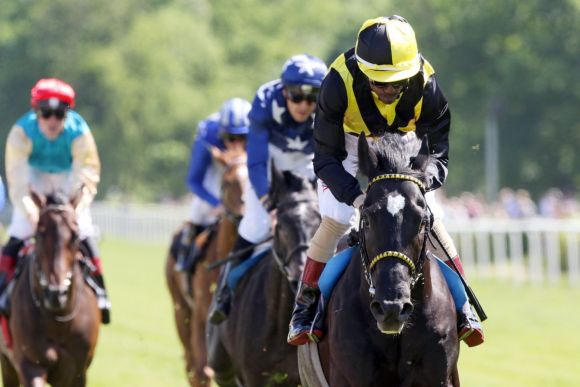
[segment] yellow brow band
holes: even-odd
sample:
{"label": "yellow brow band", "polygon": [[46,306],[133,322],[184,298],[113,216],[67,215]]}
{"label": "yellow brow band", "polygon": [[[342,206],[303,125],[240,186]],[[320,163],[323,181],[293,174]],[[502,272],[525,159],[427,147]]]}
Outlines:
{"label": "yellow brow band", "polygon": [[412,182],[419,186],[419,187],[424,193],[426,190],[425,185],[418,179],[412,176],[401,174],[383,174],[375,177],[371,180],[368,182],[367,192],[370,187],[370,186],[378,181],[388,179],[407,180]]}
{"label": "yellow brow band", "polygon": [[392,257],[397,258],[405,262],[409,266],[411,270],[411,274],[414,275],[416,270],[415,266],[413,262],[409,257],[402,253],[395,251],[386,251],[374,257],[369,266],[369,273],[373,268],[379,261],[388,257]]}

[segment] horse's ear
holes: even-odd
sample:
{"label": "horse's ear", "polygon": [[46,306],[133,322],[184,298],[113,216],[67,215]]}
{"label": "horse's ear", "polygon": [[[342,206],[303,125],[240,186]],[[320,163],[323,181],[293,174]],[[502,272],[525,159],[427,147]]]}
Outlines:
{"label": "horse's ear", "polygon": [[359,136],[358,143],[358,149],[359,167],[362,172],[367,176],[373,176],[376,174],[375,172],[378,166],[378,158],[376,153],[373,148],[369,145],[364,132]]}
{"label": "horse's ear", "polygon": [[45,206],[46,202],[46,197],[40,193],[37,192],[33,190],[30,190],[30,196],[35,205],[39,208],[39,209]]}
{"label": "horse's ear", "polygon": [[413,158],[412,163],[412,169],[419,171],[424,172],[430,158],[430,153],[427,136],[425,135],[422,139],[421,147],[417,156]]}
{"label": "horse's ear", "polygon": [[271,182],[269,195],[271,203],[275,203],[277,197],[281,191],[286,184],[284,175],[281,171],[277,169],[273,160],[271,160]]}

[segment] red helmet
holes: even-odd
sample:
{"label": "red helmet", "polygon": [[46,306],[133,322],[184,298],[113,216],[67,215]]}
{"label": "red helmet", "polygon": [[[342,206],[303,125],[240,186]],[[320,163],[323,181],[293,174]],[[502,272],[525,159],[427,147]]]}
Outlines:
{"label": "red helmet", "polygon": [[68,105],[68,107],[73,108],[75,104],[75,91],[68,83],[56,78],[45,78],[38,81],[31,90],[31,105],[33,108],[37,108],[40,101],[46,100],[54,98]]}

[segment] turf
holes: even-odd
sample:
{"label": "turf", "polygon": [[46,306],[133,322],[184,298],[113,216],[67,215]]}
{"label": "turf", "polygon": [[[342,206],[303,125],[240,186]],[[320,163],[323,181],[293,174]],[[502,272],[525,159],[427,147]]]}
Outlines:
{"label": "turf", "polygon": [[[575,333],[580,321],[580,289],[563,285],[517,286],[505,281],[476,279],[472,284],[489,317],[485,324],[486,343],[480,347],[468,348],[463,343],[460,359],[460,372],[463,385],[476,387],[509,386],[580,386],[580,369],[576,368],[580,359],[580,340]],[[105,273],[113,304],[112,325],[102,327],[95,360],[89,371],[89,386],[187,386],[181,350],[173,323],[168,292],[166,288],[163,273],[166,246],[144,242],[140,243],[106,239],[101,245]]]}

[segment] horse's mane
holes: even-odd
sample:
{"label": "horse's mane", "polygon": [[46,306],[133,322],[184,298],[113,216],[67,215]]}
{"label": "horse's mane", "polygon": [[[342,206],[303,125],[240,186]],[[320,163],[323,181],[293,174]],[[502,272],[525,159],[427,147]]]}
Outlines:
{"label": "horse's mane", "polygon": [[279,186],[271,187],[273,188],[274,200],[278,202],[291,203],[312,200],[313,202],[317,202],[317,195],[313,185],[306,177],[291,171],[280,172],[283,177],[283,182],[280,180],[276,180],[276,184],[281,184],[282,182],[283,187]]}
{"label": "horse's mane", "polygon": [[412,168],[412,163],[414,159],[418,154],[421,147],[421,140],[416,137],[412,132],[404,135],[400,133],[393,133],[387,132],[372,145],[377,155],[378,161],[378,170],[382,173],[398,173],[410,175],[419,178],[424,178],[424,172],[416,170]]}

